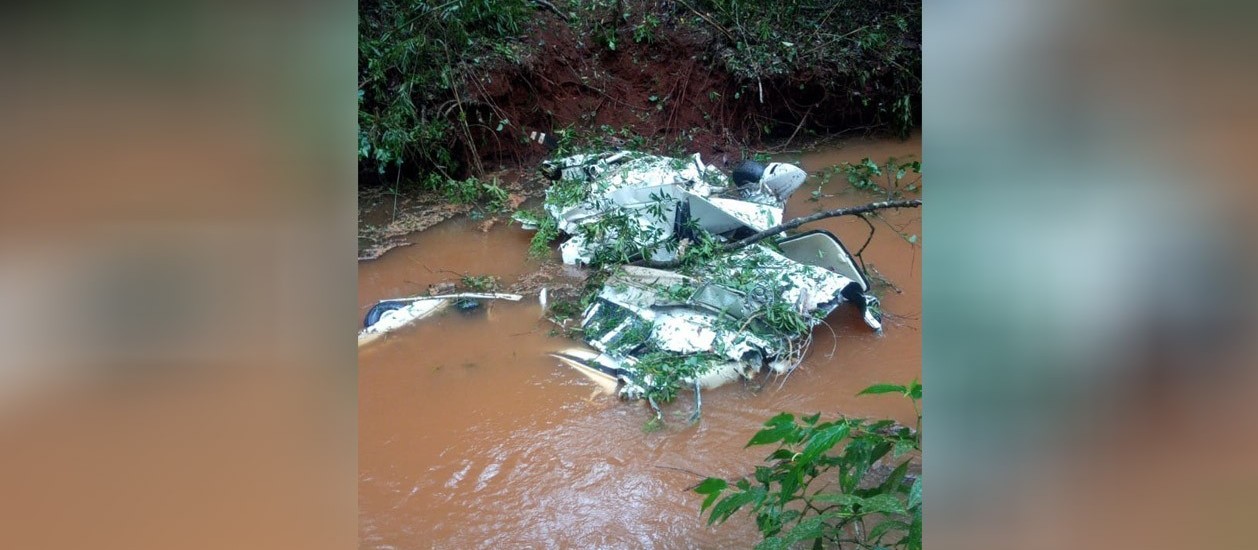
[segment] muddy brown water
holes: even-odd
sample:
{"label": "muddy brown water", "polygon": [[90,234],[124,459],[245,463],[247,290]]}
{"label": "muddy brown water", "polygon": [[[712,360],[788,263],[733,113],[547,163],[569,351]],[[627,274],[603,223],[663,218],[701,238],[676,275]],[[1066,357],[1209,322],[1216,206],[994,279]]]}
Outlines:
{"label": "muddy brown water", "polygon": [[[867,330],[854,308],[841,307],[827,319],[838,339],[824,325],[816,329],[813,347],[803,366],[786,378],[765,377],[704,392],[702,418],[696,425],[685,422],[695,402],[690,391],[665,408],[665,427],[657,431],[643,430],[651,415],[646,405],[598,394],[591,382],[546,354],[578,343],[551,334],[534,294],[517,303],[497,302],[470,312],[452,311],[406,328],[359,350],[359,484],[360,546],[364,548],[724,548],[752,546],[759,538],[752,518],[742,512],[723,525],[709,527],[699,511],[701,497],[687,490],[705,475],[732,477],[751,473],[770,447],[743,448],[764,420],[781,411],[892,418],[911,424],[915,416],[908,402],[893,396],[854,396],[861,389],[876,382],[906,382],[920,375],[920,253],[887,224],[876,223],[878,230],[863,258],[900,290],[885,289],[882,302],[888,316],[882,336]],[[456,218],[411,237],[413,244],[359,265],[360,314],[378,299],[423,293],[429,284],[458,280],[457,274],[493,274],[508,284],[540,265],[525,257],[530,233],[502,222],[482,232],[479,222]],[[794,156],[808,172],[863,158],[920,158],[920,139],[903,140],[855,140],[821,151]],[[828,208],[877,200],[837,176],[821,192],[834,195],[810,202],[815,177],[793,196],[786,213],[787,219]],[[829,219],[805,227],[831,230],[854,252],[864,241],[868,227],[857,219]],[[887,221],[905,234],[920,234],[920,210],[886,212]]]}

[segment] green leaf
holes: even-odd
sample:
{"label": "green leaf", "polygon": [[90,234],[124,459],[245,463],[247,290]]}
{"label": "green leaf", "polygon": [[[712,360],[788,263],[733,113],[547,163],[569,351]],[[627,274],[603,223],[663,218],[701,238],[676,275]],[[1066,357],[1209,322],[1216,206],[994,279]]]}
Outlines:
{"label": "green leaf", "polygon": [[822,536],[826,520],[830,518],[824,515],[819,515],[808,518],[802,521],[796,526],[782,536],[783,540],[788,544],[808,540],[812,540]]}
{"label": "green leaf", "polygon": [[909,550],[922,550],[922,518],[919,508],[914,514],[914,519],[908,530],[908,534],[903,542]]}
{"label": "green leaf", "polygon": [[811,501],[816,504],[823,503],[836,504],[850,509],[852,507],[862,504],[864,499],[856,495],[845,493],[818,493],[812,497]]}
{"label": "green leaf", "polygon": [[795,452],[788,448],[779,448],[772,453],[766,460],[790,460],[794,458]]}
{"label": "green leaf", "polygon": [[806,464],[810,463],[819,456],[832,448],[837,443],[849,434],[850,427],[846,422],[821,430],[811,438],[802,452],[798,462],[802,464]]}
{"label": "green leaf", "polygon": [[893,452],[893,456],[897,458],[915,449],[916,445],[912,439],[901,439],[896,441]]}
{"label": "green leaf", "polygon": [[886,493],[894,493],[899,487],[906,475],[910,462],[906,461],[896,468],[878,488],[879,492]]}
{"label": "green leaf", "polygon": [[787,413],[781,413],[765,423],[769,428],[757,432],[749,441],[745,447],[773,443],[782,440],[796,429],[794,422],[794,415]]}
{"label": "green leaf", "polygon": [[906,514],[907,511],[903,503],[893,495],[887,494],[880,494],[866,498],[862,504],[861,513],[866,514],[878,513],[887,514]]}
{"label": "green leaf", "polygon": [[[815,425],[819,419],[822,413],[817,413],[807,417],[802,418],[803,423],[810,425]],[[818,250],[819,255],[821,250]]]}
{"label": "green leaf", "polygon": [[874,384],[860,391],[857,395],[895,393],[906,393],[906,389],[903,385],[882,384]]}
{"label": "green leaf", "polygon": [[702,504],[701,511],[705,510],[713,503],[723,490],[729,486],[726,480],[717,478],[707,478],[694,489],[695,493],[708,495]]}
{"label": "green leaf", "polygon": [[795,497],[795,491],[799,488],[802,481],[803,473],[799,468],[792,468],[784,477],[781,482],[781,486],[779,502],[784,505],[790,500]]}
{"label": "green leaf", "polygon": [[922,384],[915,380],[911,382],[907,390],[908,396],[913,399],[922,399]]}
{"label": "green leaf", "polygon": [[753,500],[756,495],[754,491],[743,491],[731,495],[717,502],[710,512],[708,523],[710,525],[717,522],[723,522],[731,516],[739,509]]}
{"label": "green leaf", "polygon": [[755,550],[786,550],[790,548],[790,543],[780,536],[772,536],[764,539],[755,546]]}
{"label": "green leaf", "polygon": [[755,445],[760,445],[772,443],[780,441],[795,429],[792,427],[775,427],[758,432],[749,441],[745,447],[749,447]]}
{"label": "green leaf", "polygon": [[909,524],[902,521],[894,520],[886,520],[879,523],[869,530],[868,539],[877,542],[888,533],[893,531],[906,531],[910,528]]}
{"label": "green leaf", "polygon": [[782,412],[766,421],[763,425],[767,427],[787,425],[790,425],[794,423],[795,417],[792,413]]}
{"label": "green leaf", "polygon": [[792,509],[783,511],[778,519],[782,524],[788,523],[797,519],[802,516],[802,512],[799,510],[794,510]]}
{"label": "green leaf", "polygon": [[877,431],[895,424],[894,420],[885,419],[883,420],[879,420],[868,424],[865,428],[865,430],[870,432]]}
{"label": "green leaf", "polygon": [[909,492],[907,505],[909,509],[919,506],[922,500],[922,478],[918,477],[914,482]]}

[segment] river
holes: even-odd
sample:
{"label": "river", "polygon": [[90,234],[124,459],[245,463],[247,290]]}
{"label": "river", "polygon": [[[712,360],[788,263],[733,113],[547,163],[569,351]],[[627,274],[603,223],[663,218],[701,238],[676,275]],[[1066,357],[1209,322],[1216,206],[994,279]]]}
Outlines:
{"label": "river", "polygon": [[[752,518],[741,512],[724,525],[708,526],[698,510],[703,498],[687,490],[705,475],[729,477],[747,474],[773,449],[743,446],[764,420],[781,411],[890,418],[912,425],[915,413],[907,401],[897,396],[854,396],[860,389],[877,382],[903,383],[921,376],[920,251],[904,235],[920,235],[921,210],[887,211],[863,258],[895,286],[883,291],[882,306],[888,316],[883,334],[874,334],[862,323],[855,308],[841,307],[816,329],[809,357],[787,378],[765,377],[704,392],[701,421],[688,425],[694,396],[685,390],[665,409],[665,426],[656,432],[643,429],[652,415],[643,402],[626,402],[597,393],[592,383],[546,354],[574,343],[552,333],[534,294],[517,303],[497,302],[470,312],[452,311],[401,330],[359,351],[359,487],[360,547],[372,549],[573,547],[586,548],[744,548],[760,540]],[[464,218],[447,221],[409,238],[413,245],[392,250],[379,259],[358,264],[360,315],[378,299],[423,293],[432,284],[458,280],[458,274],[496,275],[505,286],[538,269],[540,262],[526,258],[531,233],[502,222],[482,230],[482,223]],[[920,136],[907,140],[853,139],[815,152],[779,156],[774,160],[798,160],[808,172],[862,159],[920,159]],[[809,200],[818,183],[811,177],[787,204],[786,219],[827,208],[864,203],[880,198],[851,188],[839,174],[821,192],[832,196]],[[854,252],[865,240],[867,225],[855,218],[830,218],[804,227],[831,230]]]}

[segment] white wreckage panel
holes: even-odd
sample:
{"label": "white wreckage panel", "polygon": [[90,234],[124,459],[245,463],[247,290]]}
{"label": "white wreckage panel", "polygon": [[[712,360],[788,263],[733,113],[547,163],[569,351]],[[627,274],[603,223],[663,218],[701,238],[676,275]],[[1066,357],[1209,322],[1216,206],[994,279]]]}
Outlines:
{"label": "white wreckage panel", "polygon": [[388,333],[441,312],[457,300],[475,300],[502,299],[510,301],[520,301],[523,295],[499,293],[460,293],[447,295],[423,296],[381,300],[370,309],[364,321],[364,328],[358,332],[358,346],[363,346]]}

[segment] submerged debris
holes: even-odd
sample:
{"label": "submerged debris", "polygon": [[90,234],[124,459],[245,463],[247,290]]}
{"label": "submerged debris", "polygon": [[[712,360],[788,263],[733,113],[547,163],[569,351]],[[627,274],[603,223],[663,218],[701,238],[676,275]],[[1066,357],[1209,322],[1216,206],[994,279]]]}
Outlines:
{"label": "submerged debris", "polygon": [[433,296],[418,296],[383,300],[374,305],[367,313],[364,319],[364,327],[358,334],[358,346],[362,346],[375,340],[384,334],[433,315],[453,304],[461,310],[473,309],[479,305],[479,300],[492,299],[503,299],[511,301],[519,301],[523,297],[518,294],[490,293],[459,293]]}
{"label": "submerged debris", "polygon": [[[679,388],[694,386],[695,392],[764,371],[787,373],[802,361],[813,328],[844,301],[858,305],[870,327],[881,330],[881,316],[868,280],[839,240],[825,230],[760,242],[735,251],[720,251],[720,245],[781,224],[784,203],[806,178],[804,171],[790,164],[745,162],[734,170],[732,179],[702,162],[698,154],[678,159],[628,152],[591,155],[578,155],[542,164],[542,173],[556,182],[547,191],[543,211],[569,238],[559,246],[564,262],[616,267],[590,301],[582,316],[582,336],[591,349],[573,348],[554,355],[625,399],[646,398],[651,404],[674,399]],[[658,262],[678,261],[674,271],[625,264],[641,260]],[[539,219],[517,216],[527,229],[541,227]]]}

